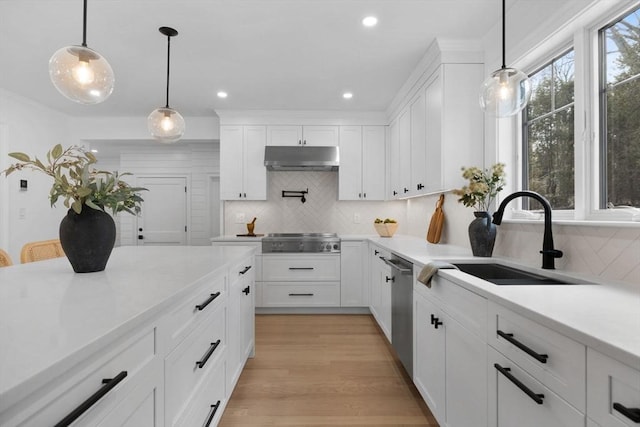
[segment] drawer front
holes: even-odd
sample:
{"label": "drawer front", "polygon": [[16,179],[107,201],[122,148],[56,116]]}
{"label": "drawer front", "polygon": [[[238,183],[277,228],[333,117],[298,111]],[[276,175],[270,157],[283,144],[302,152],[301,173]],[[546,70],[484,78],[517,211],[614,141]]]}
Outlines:
{"label": "drawer front", "polygon": [[444,303],[443,309],[464,327],[477,336],[486,342],[486,328],[488,304],[487,299],[476,294],[446,279],[437,276],[432,279],[432,287],[428,288],[420,283],[418,284],[423,287],[430,296],[434,296]]}
{"label": "drawer front", "polygon": [[[546,386],[561,396],[582,412],[586,411],[584,393],[586,385],[586,347],[579,343],[567,337],[513,312],[497,304],[490,302],[489,307],[488,337],[491,345],[516,363]],[[500,333],[507,335],[501,337]]]}
{"label": "drawer front", "polygon": [[159,360],[155,352],[156,344],[156,328],[145,328],[145,331],[116,343],[106,350],[104,355],[92,357],[88,363],[82,363],[72,372],[64,373],[53,382],[25,400],[26,409],[14,416],[4,414],[0,419],[0,425],[5,426],[21,425],[20,427],[53,425],[64,419],[97,392],[108,390],[102,379],[112,379],[115,386],[111,389],[79,416],[76,424],[80,425],[84,423],[95,424],[97,420],[104,418],[109,412],[132,392],[136,385],[142,372],[144,373],[153,362]]}
{"label": "drawer front", "polygon": [[263,281],[340,281],[340,255],[329,255],[319,254],[317,255],[263,255],[263,266],[262,273]]}
{"label": "drawer front", "polygon": [[[539,427],[544,426],[583,427],[585,423],[585,415],[579,411],[551,390],[539,382],[507,358],[490,348],[489,353],[488,373],[489,383],[489,427]],[[535,401],[511,380],[497,369],[495,365],[508,370],[507,373],[520,383],[533,394],[540,395],[541,400],[540,404]]]}
{"label": "drawer front", "polygon": [[185,416],[172,426],[188,427],[199,426],[207,426],[212,427],[217,425],[221,418],[226,405],[225,392],[225,361],[221,360],[207,376],[202,383],[201,387],[197,390],[186,411]]}
{"label": "drawer front", "polygon": [[165,360],[165,418],[172,426],[181,417],[198,384],[205,378],[210,370],[218,364],[226,348],[225,329],[226,307],[221,307],[213,313],[178,346]]}
{"label": "drawer front", "polygon": [[194,291],[191,294],[188,298],[169,313],[167,320],[167,324],[170,331],[168,348],[173,349],[180,342],[211,313],[224,304],[226,296],[224,275],[213,278],[209,278]]}
{"label": "drawer front", "polygon": [[263,307],[300,307],[321,306],[334,307],[340,305],[340,289],[339,282],[316,282],[294,283],[277,283],[263,282]]}
{"label": "drawer front", "polygon": [[619,362],[592,349],[587,349],[587,415],[603,427],[615,427],[636,426],[640,425],[640,420],[633,415],[640,417],[640,366],[635,369]]}

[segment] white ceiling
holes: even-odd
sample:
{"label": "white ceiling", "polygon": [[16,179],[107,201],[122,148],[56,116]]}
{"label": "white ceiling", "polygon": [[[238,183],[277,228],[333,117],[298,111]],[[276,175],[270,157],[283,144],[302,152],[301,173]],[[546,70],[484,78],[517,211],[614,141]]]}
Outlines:
{"label": "white ceiling", "polygon": [[[107,57],[116,75],[115,91],[105,103],[92,106],[75,104],[56,92],[49,80],[47,67],[50,56],[60,47],[80,44],[82,40],[82,0],[0,0],[0,86],[73,116],[144,116],[165,103],[166,37],[157,32],[160,26],[172,26],[180,32],[171,42],[171,83],[170,104],[186,116],[206,116],[215,114],[215,109],[263,109],[384,111],[420,60],[435,37],[454,38],[481,38],[500,20],[500,0],[108,0],[89,0],[87,45]],[[363,28],[361,18],[371,14],[380,18],[377,28]],[[223,100],[214,96],[218,90],[228,91],[229,97]],[[344,91],[354,92],[353,99],[346,101],[341,96]]]}

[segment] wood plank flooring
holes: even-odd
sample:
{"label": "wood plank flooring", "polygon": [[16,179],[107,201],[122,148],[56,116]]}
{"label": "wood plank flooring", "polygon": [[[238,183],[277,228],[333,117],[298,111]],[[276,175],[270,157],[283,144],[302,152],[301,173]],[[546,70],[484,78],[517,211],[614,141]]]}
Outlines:
{"label": "wood plank flooring", "polygon": [[228,404],[220,424],[221,427],[243,426],[438,426],[412,382],[400,364],[372,316],[368,315],[273,315],[256,315],[256,356],[248,361]]}

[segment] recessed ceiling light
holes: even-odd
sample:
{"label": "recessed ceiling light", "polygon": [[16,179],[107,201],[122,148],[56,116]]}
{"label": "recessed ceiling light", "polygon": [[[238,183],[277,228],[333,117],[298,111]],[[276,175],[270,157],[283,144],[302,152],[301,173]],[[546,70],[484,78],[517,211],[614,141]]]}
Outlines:
{"label": "recessed ceiling light", "polygon": [[343,94],[343,98],[345,99],[349,99],[353,98],[353,94],[350,92],[346,92]]}
{"label": "recessed ceiling light", "polygon": [[371,27],[375,26],[378,22],[378,19],[374,16],[367,16],[362,20],[362,24],[366,27]]}
{"label": "recessed ceiling light", "polygon": [[226,92],[222,91],[221,91],[217,93],[217,96],[220,98],[227,98],[228,94]]}

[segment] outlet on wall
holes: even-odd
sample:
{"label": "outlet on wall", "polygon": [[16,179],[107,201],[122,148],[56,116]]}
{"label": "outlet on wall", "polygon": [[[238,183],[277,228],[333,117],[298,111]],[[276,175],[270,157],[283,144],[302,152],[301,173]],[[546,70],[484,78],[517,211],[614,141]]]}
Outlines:
{"label": "outlet on wall", "polygon": [[353,222],[357,224],[361,223],[361,217],[359,213],[354,213],[353,220]]}
{"label": "outlet on wall", "polygon": [[239,224],[244,223],[246,222],[245,215],[244,213],[236,213],[235,222],[235,223]]}

